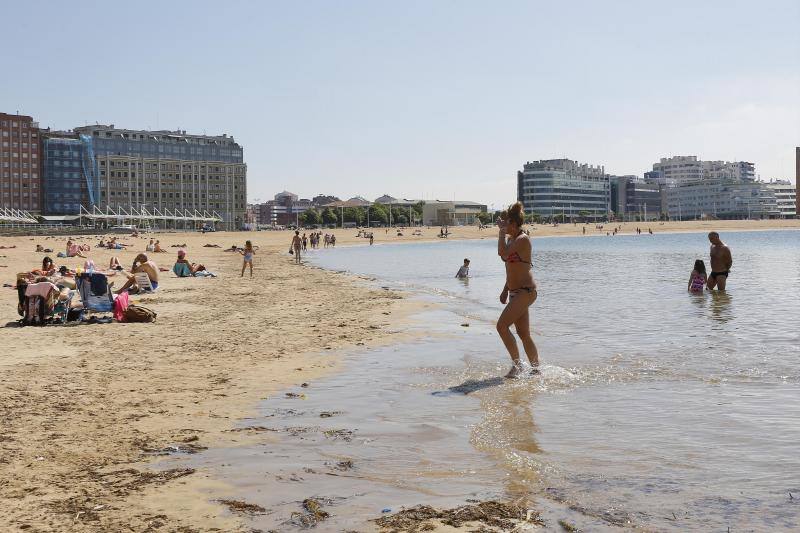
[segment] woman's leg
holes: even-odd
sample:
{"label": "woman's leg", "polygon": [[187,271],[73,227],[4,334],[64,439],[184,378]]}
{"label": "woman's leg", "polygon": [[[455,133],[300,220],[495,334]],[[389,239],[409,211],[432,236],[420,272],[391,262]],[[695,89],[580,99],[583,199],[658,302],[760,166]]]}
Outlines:
{"label": "woman's leg", "polygon": [[[522,342],[525,351],[530,363],[533,367],[537,367],[539,364],[538,350],[532,338],[530,331],[529,307],[526,307],[525,312],[514,323],[517,334]],[[531,306],[537,297],[537,291],[531,293],[523,292],[518,298],[527,297]]]}
{"label": "woman's leg", "polygon": [[527,310],[529,305],[529,301],[524,294],[516,294],[506,306],[499,318],[497,324],[497,330],[512,360],[515,367],[507,376],[512,377],[516,375],[515,368],[519,366],[520,362],[519,357],[519,351],[514,337],[510,330],[511,325],[521,318],[523,314],[527,314]]}
{"label": "woman's leg", "polygon": [[253,265],[252,261],[250,262],[249,263],[250,276],[252,279],[253,273]]}
{"label": "woman's leg", "polygon": [[117,294],[119,294],[123,292],[129,288],[135,285],[135,278],[132,274],[126,282],[117,292]]}
{"label": "woman's leg", "polygon": [[241,271],[241,277],[243,277],[247,264],[246,260],[245,262],[244,260],[243,263]]}

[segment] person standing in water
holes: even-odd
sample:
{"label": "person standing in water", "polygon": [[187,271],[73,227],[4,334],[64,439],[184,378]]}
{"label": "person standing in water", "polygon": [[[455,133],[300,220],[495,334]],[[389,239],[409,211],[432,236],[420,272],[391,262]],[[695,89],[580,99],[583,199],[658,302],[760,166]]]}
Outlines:
{"label": "person standing in water", "polygon": [[529,307],[538,299],[537,286],[532,274],[531,259],[531,242],[529,236],[523,232],[524,214],[522,203],[517,202],[503,212],[498,220],[499,231],[498,240],[498,254],[506,267],[506,283],[500,295],[500,302],[506,305],[497,322],[497,330],[514,364],[506,377],[511,378],[519,376],[522,370],[519,352],[516,341],[509,328],[513,323],[530,363],[533,368],[532,373],[538,373],[539,360],[537,348],[531,336],[529,318]]}
{"label": "person standing in water", "polygon": [[729,247],[722,242],[719,235],[715,230],[708,234],[708,238],[711,243],[710,254],[710,261],[711,271],[707,279],[707,285],[708,289],[712,290],[716,287],[719,291],[724,291],[733,261]]}
{"label": "person standing in water", "polygon": [[455,276],[457,278],[463,279],[469,277],[469,270],[470,260],[467,258],[465,258],[463,264],[459,269]]}

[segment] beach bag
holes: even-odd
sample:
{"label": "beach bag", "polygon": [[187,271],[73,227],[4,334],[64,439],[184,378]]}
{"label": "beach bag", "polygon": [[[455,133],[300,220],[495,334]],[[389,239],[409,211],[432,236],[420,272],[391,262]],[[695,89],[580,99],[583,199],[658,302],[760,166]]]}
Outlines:
{"label": "beach bag", "polygon": [[289,250],[289,254],[292,255],[294,254],[294,252],[292,248],[290,246]]}
{"label": "beach bag", "polygon": [[45,299],[39,296],[30,296],[25,298],[23,310],[24,312],[22,320],[22,324],[25,326],[44,326],[46,321],[47,311],[47,303]]}
{"label": "beach bag", "polygon": [[125,313],[129,306],[129,296],[127,292],[121,292],[114,300],[113,309],[113,313],[114,319],[120,322],[125,322]]}
{"label": "beach bag", "polygon": [[124,312],[124,322],[155,322],[157,315],[157,313],[150,309],[136,304],[130,304]]}

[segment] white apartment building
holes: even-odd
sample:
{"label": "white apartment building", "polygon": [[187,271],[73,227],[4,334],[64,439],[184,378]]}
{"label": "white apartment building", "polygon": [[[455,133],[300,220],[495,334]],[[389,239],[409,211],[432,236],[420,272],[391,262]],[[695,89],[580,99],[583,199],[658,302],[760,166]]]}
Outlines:
{"label": "white apartment building", "polygon": [[676,156],[668,158],[661,158],[659,162],[653,164],[653,171],[645,173],[645,181],[669,186],[708,179],[725,179],[751,181],[755,180],[755,172],[753,163],[742,161],[735,162],[717,161],[707,161],[699,160],[697,156]]}
{"label": "white apartment building", "polygon": [[709,218],[742,219],[776,218],[780,216],[775,192],[764,183],[752,181],[725,179],[708,179],[700,181],[678,183],[662,189],[665,195],[667,212],[672,220],[685,220]]}
{"label": "white apartment building", "polygon": [[765,185],[769,188],[774,191],[776,198],[780,218],[796,218],[797,214],[796,209],[797,205],[796,186],[787,180],[771,180]]}

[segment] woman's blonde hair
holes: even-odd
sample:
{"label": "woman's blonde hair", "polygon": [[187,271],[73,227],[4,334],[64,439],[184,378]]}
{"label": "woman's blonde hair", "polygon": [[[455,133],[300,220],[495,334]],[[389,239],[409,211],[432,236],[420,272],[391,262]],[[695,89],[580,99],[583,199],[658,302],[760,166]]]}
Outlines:
{"label": "woman's blonde hair", "polygon": [[524,208],[522,202],[516,202],[507,209],[503,211],[501,215],[502,219],[508,222],[512,222],[516,224],[520,227],[524,224]]}

